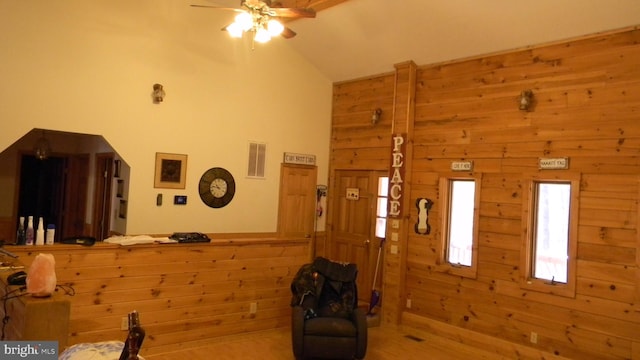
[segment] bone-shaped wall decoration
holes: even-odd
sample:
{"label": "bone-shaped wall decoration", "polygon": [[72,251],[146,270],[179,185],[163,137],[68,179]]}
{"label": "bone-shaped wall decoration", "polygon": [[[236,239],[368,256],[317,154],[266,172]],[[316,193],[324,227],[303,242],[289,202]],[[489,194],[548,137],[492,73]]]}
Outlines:
{"label": "bone-shaped wall decoration", "polygon": [[416,206],[418,209],[418,219],[414,227],[416,233],[424,235],[430,234],[431,227],[428,221],[428,214],[433,204],[432,200],[425,198],[418,198],[416,201]]}

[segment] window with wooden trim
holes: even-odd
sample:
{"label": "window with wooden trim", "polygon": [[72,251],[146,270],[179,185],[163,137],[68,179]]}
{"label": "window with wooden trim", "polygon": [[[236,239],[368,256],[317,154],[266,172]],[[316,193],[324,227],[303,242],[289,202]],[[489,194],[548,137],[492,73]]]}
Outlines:
{"label": "window with wooden trim", "polygon": [[442,249],[439,261],[446,267],[446,271],[461,276],[476,277],[477,263],[478,222],[479,186],[480,182],[478,177],[457,178],[449,177],[440,179],[440,185],[443,214]]}
{"label": "window with wooden trim", "polygon": [[376,207],[376,215],[375,236],[378,238],[386,238],[387,211],[388,195],[388,191],[389,177],[378,177],[378,185]]}
{"label": "window with wooden trim", "polygon": [[575,296],[575,277],[577,238],[577,218],[579,183],[579,179],[545,179],[531,178],[529,183],[524,212],[526,226],[523,253],[523,286],[534,290],[566,296]]}

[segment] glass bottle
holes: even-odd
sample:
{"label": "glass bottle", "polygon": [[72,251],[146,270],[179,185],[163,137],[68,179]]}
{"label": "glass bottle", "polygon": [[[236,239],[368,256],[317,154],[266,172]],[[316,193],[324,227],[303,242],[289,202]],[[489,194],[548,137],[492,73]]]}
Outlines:
{"label": "glass bottle", "polygon": [[120,356],[119,360],[139,360],[138,354],[145,336],[145,332],[140,324],[138,312],[134,310],[128,314],[128,327],[129,329],[127,338],[125,342],[123,350]]}

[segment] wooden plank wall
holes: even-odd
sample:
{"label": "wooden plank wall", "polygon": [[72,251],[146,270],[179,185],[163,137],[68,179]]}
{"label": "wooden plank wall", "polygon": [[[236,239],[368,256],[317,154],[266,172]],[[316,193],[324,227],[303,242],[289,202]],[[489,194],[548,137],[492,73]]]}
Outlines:
{"label": "wooden plank wall", "polygon": [[[147,335],[140,354],[155,354],[206,344],[210,338],[248,332],[290,326],[290,283],[300,266],[310,261],[310,243],[308,239],[264,240],[233,240],[226,241],[215,240],[210,244],[179,244],[122,246],[99,244],[89,248],[58,244],[44,247],[11,247],[11,251],[19,255],[19,260],[28,266],[39,252],[51,253],[55,256],[58,285],[68,284],[74,288],[75,296],[69,296],[71,307],[68,344],[111,340],[124,340],[127,332],[120,330],[121,320],[130,311],[137,310]],[[257,303],[257,313],[250,314],[249,309],[252,302]]]}
{"label": "wooden plank wall", "polygon": [[[327,194],[326,229],[326,242],[324,248],[324,255],[331,258],[336,254],[331,254],[332,244],[328,243],[334,235],[334,225],[337,231],[339,225],[334,223],[333,215],[340,203],[339,185],[335,175],[338,171],[361,170],[369,171],[374,170],[387,171],[390,163],[391,134],[394,117],[394,97],[396,78],[393,72],[355,81],[334,84],[333,91],[332,118],[328,190]],[[378,122],[374,124],[372,120],[373,111],[380,108],[381,114]],[[360,274],[365,273],[364,267],[360,267]],[[364,173],[363,177],[368,178],[369,174]],[[361,282],[365,277],[358,277]]]}
{"label": "wooden plank wall", "polygon": [[[638,210],[640,159],[640,30],[632,28],[553,44],[441,64],[419,66],[417,73],[411,178],[411,199],[425,197],[436,200],[430,213],[431,235],[418,235],[407,228],[408,237],[400,241],[405,260],[398,264],[402,278],[384,276],[385,286],[402,286],[400,304],[382,304],[404,308],[403,324],[419,327],[478,346],[492,346],[507,358],[523,358],[517,348],[524,347],[575,359],[640,359],[639,259]],[[554,296],[520,288],[523,217],[522,213],[525,176],[541,172],[537,168],[539,157],[570,157],[570,168],[567,173],[581,175],[579,219],[576,297]],[[441,237],[438,179],[451,174],[451,161],[473,160],[475,172],[482,175],[479,215],[478,274],[476,278],[464,278],[442,272],[436,264],[437,247]],[[362,161],[360,146],[368,154],[379,154],[377,162],[388,155],[391,132],[374,134],[353,124],[355,115],[366,110],[377,101],[387,102],[393,92],[392,76],[385,75],[334,85],[333,167],[350,166],[355,169],[378,169],[374,161]],[[518,95],[524,89],[533,89],[536,106],[529,112],[518,110]],[[475,335],[480,333],[516,346],[498,346]],[[412,207],[407,226],[412,227],[417,220],[416,209]],[[395,266],[394,258],[385,250],[386,267]],[[531,331],[537,333],[537,344],[530,342]],[[411,298],[411,308],[405,308],[406,298]]]}
{"label": "wooden plank wall", "polygon": [[[390,162],[391,131],[393,116],[393,102],[395,79],[394,73],[381,75],[353,82],[338,83],[334,85],[333,96],[330,171],[341,170],[387,170]],[[378,108],[382,110],[380,121],[374,125],[371,120],[373,111]],[[330,184],[334,183],[334,178],[330,178]],[[328,196],[332,197],[332,192],[328,192]]]}

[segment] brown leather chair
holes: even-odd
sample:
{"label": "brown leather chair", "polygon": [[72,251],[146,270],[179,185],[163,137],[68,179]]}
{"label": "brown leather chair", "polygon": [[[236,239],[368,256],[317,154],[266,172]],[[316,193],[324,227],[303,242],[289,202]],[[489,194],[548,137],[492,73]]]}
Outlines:
{"label": "brown leather chair", "polygon": [[321,257],[317,257],[312,264],[304,265],[298,272],[291,285],[292,293],[292,340],[293,352],[296,359],[363,359],[366,353],[367,345],[367,324],[365,310],[357,307],[357,288],[356,284],[357,268],[355,264],[344,264],[331,261]]}

